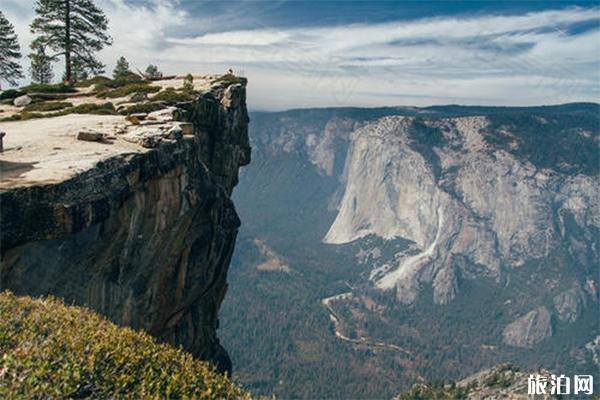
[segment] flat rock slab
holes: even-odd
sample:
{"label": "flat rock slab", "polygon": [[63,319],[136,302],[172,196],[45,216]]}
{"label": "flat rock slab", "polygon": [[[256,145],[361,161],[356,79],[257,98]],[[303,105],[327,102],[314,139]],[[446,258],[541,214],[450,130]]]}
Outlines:
{"label": "flat rock slab", "polygon": [[90,130],[111,134],[125,123],[124,116],[110,116],[73,114],[59,117],[0,123],[0,131],[7,133],[4,138],[4,152],[0,154],[0,190],[44,184],[58,183],[95,166],[97,162],[120,154],[137,153],[148,151],[138,145],[124,141],[91,141],[77,140],[76,136],[79,131]]}

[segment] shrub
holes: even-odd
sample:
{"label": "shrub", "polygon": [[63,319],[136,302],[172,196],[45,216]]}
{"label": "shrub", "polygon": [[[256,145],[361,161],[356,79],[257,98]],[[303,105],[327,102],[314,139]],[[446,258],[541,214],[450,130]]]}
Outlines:
{"label": "shrub", "polygon": [[102,104],[89,103],[81,104],[77,106],[69,108],[60,112],[61,115],[72,114],[70,113],[83,114],[111,115],[116,115],[117,113],[114,106],[111,102],[107,102]]}
{"label": "shrub", "polygon": [[112,98],[123,97],[136,92],[154,93],[160,91],[160,87],[150,86],[146,83],[138,82],[140,83],[129,83],[121,87],[111,90],[102,91],[96,95],[101,98]]}
{"label": "shrub", "polygon": [[9,116],[1,118],[0,117],[0,122],[6,122],[17,121],[21,120],[21,114],[14,114]]}
{"label": "shrub", "polygon": [[188,92],[183,92],[177,91],[172,88],[168,88],[158,93],[152,97],[152,101],[159,101],[164,102],[170,105],[173,105],[180,102],[190,101],[193,100],[197,93],[192,91]]}
{"label": "shrub", "polygon": [[208,364],[195,359],[188,353],[165,344],[161,344],[145,333],[118,326],[84,308],[65,305],[62,301],[53,298],[35,299],[28,297],[17,297],[9,292],[0,293],[0,357],[0,370],[3,376],[0,388],[0,397],[7,398],[199,398],[213,399],[249,398],[248,394],[212,369]]}
{"label": "shrub", "polygon": [[119,112],[123,115],[128,115],[136,113],[148,113],[166,108],[166,104],[154,102],[150,102],[148,103],[138,104],[130,106]]}
{"label": "shrub", "polygon": [[0,93],[0,100],[13,99],[20,96],[25,94],[25,93],[18,90],[12,89],[7,89],[9,90],[5,90]]}
{"label": "shrub", "polygon": [[27,93],[71,93],[76,92],[76,89],[72,86],[61,83],[57,84],[33,84],[20,88],[20,91]]}
{"label": "shrub", "polygon": [[231,84],[243,84],[247,83],[245,78],[238,77],[233,74],[229,73],[219,77],[214,80],[216,82],[223,81],[227,82]]}
{"label": "shrub", "polygon": [[23,111],[42,111],[40,112],[49,111],[54,111],[63,109],[69,107],[73,107],[73,104],[69,102],[34,102],[36,103],[31,103],[23,108]]}
{"label": "shrub", "polygon": [[186,92],[192,92],[194,89],[193,81],[193,77],[192,75],[188,73],[185,77],[183,81],[183,91]]}
{"label": "shrub", "polygon": [[108,82],[112,80],[111,79],[107,77],[99,75],[92,78],[80,81],[75,83],[75,87],[88,87],[92,85],[103,84]]}
{"label": "shrub", "polygon": [[50,114],[46,114],[27,112],[23,111],[23,112],[6,117],[0,119],[0,122],[4,122],[17,121],[32,119],[41,118],[47,117]]}
{"label": "shrub", "polygon": [[133,83],[137,83],[141,84],[148,85],[148,82],[143,81],[139,75],[132,73],[130,73],[118,79],[111,79],[107,78],[106,80],[99,82],[95,85],[94,90],[99,92],[108,90],[109,89],[114,89],[122,87]]}

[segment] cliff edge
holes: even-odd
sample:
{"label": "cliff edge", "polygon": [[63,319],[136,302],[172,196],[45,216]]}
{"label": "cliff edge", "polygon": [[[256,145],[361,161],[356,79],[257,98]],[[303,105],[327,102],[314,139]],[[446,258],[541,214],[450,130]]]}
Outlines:
{"label": "cliff edge", "polygon": [[[167,106],[160,102],[155,112],[121,115],[88,115],[72,114],[0,123],[0,131],[5,131],[4,152],[0,154],[0,242],[1,246],[0,289],[9,289],[18,295],[42,296],[49,294],[65,299],[66,303],[90,307],[118,324],[144,330],[162,341],[181,346],[198,358],[212,362],[222,371],[230,371],[231,363],[216,334],[219,308],[227,289],[226,275],[240,222],[230,197],[238,178],[238,169],[250,161],[245,80],[206,78],[194,80],[195,90],[191,99]],[[156,96],[181,82],[151,82],[157,90]],[[96,100],[93,94],[82,94],[90,104]]]}

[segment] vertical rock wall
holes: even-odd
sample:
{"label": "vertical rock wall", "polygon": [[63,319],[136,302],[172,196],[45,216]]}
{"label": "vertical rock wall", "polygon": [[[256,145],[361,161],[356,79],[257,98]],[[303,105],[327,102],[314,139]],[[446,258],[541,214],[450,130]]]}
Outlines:
{"label": "vertical rock wall", "polygon": [[44,295],[50,294],[63,298],[69,303],[88,306],[120,324],[143,329],[162,340],[183,347],[200,358],[211,361],[221,370],[230,370],[231,366],[228,355],[220,345],[216,333],[218,326],[218,310],[227,290],[226,275],[240,222],[230,197],[238,178],[238,168],[250,162],[250,149],[247,132],[248,122],[244,85],[223,83],[194,101],[179,105],[177,119],[194,123],[194,134],[141,153],[123,154],[98,163],[96,167],[57,184],[14,188],[0,192],[2,262],[0,269],[0,289],[11,289],[15,294]]}

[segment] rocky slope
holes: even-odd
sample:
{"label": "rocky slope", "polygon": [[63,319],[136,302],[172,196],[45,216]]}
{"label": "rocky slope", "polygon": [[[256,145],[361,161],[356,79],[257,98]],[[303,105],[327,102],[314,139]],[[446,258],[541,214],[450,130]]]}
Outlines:
{"label": "rocky slope", "polygon": [[[117,323],[146,331],[163,341],[182,346],[197,357],[213,362],[222,370],[231,370],[230,362],[216,335],[219,308],[227,290],[226,275],[240,222],[230,197],[238,178],[238,169],[250,161],[244,83],[218,81],[209,85],[191,101],[179,103],[173,115],[176,120],[193,123],[193,134],[187,135],[169,130],[167,134],[151,124],[126,128],[130,131],[111,142],[89,142],[78,157],[90,162],[77,164],[77,154],[69,150],[83,146],[65,123],[65,131],[56,135],[67,149],[60,156],[62,147],[41,146],[36,155],[27,153],[28,143],[11,145],[5,141],[5,151],[0,157],[4,177],[0,186],[2,262],[0,272],[0,288],[34,296],[50,294],[63,298],[67,303],[88,306]],[[21,129],[26,140],[30,121],[4,123],[0,127],[11,139],[11,131]],[[52,118],[59,124],[72,116]],[[99,125],[111,126],[108,115]],[[86,116],[79,116],[76,121],[85,121]]]}

